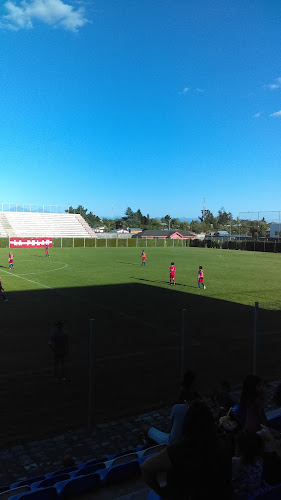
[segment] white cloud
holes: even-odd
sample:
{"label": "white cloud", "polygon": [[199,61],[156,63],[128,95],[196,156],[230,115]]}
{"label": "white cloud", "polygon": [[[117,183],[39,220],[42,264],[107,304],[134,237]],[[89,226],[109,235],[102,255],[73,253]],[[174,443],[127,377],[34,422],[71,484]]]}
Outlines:
{"label": "white cloud", "polygon": [[23,0],[19,1],[15,0],[9,0],[5,2],[4,7],[8,13],[0,18],[0,27],[13,30],[26,29],[32,29],[34,21],[40,21],[51,26],[62,27],[67,30],[76,31],[89,21],[85,18],[85,10],[81,6],[76,9],[71,5],[61,0]]}
{"label": "white cloud", "polygon": [[274,80],[275,83],[273,83],[266,85],[266,88],[272,89],[272,90],[276,89],[281,88],[281,77],[279,77]]}
{"label": "white cloud", "polygon": [[182,89],[184,90],[179,91],[178,94],[181,95],[188,94],[186,93],[190,92],[191,89],[187,87],[186,87],[184,88]]}
{"label": "white cloud", "polygon": [[281,116],[281,110],[276,112],[275,112],[269,115],[271,117],[277,117]]}
{"label": "white cloud", "polygon": [[261,112],[257,112],[254,116],[254,118],[259,118],[260,117],[262,113]]}

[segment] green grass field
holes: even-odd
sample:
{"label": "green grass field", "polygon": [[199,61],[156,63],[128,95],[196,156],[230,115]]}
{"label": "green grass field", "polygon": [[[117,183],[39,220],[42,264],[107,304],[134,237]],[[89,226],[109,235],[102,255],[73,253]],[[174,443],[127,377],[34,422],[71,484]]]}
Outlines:
{"label": "green grass field", "polygon": [[[14,249],[14,270],[8,270],[8,249],[0,249],[0,274],[8,303],[0,302],[2,348],[0,354],[1,400],[6,402],[2,415],[0,438],[5,442],[37,436],[70,426],[85,425],[87,420],[89,320],[94,318],[95,350],[96,355],[94,416],[96,421],[148,409],[170,403],[177,392],[181,369],[181,345],[182,311],[186,309],[187,357],[188,365],[197,371],[201,389],[208,394],[221,378],[228,378],[232,384],[239,384],[244,376],[252,369],[253,310],[255,302],[259,302],[258,334],[258,372],[266,378],[280,378],[281,256],[277,254],[196,248],[146,248],[147,266],[141,266],[141,248],[50,248],[50,258],[45,258],[44,249]],[[68,363],[68,383],[57,384],[52,375],[52,357],[48,347],[48,341],[52,324],[56,319],[64,319],[70,334],[71,348]],[[199,264],[204,267],[206,290],[197,290],[197,274]],[[176,286],[169,286],[169,266],[173,260],[176,266]]]}
{"label": "green grass field", "polygon": [[[115,285],[143,281],[154,286],[163,287],[169,286],[169,270],[170,262],[174,261],[177,269],[176,274],[177,289],[184,293],[201,294],[214,298],[250,305],[258,301],[261,307],[267,309],[281,309],[281,258],[279,254],[196,248],[152,248],[146,249],[147,257],[147,267],[141,266],[140,249],[132,248],[73,248],[68,249],[50,249],[51,257],[47,260],[42,249],[15,249],[13,253],[15,257],[15,270],[9,271],[7,261],[7,250],[0,249],[0,270],[2,274],[2,280],[8,292],[17,291],[70,288],[75,287]],[[197,274],[199,265],[203,265],[205,276],[206,291],[197,291]]]}

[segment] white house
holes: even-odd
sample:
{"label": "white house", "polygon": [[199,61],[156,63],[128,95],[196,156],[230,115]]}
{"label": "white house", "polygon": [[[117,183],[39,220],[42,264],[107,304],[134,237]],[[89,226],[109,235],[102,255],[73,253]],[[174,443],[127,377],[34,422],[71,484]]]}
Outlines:
{"label": "white house", "polygon": [[281,237],[281,223],[272,223],[270,227],[270,238],[276,239]]}

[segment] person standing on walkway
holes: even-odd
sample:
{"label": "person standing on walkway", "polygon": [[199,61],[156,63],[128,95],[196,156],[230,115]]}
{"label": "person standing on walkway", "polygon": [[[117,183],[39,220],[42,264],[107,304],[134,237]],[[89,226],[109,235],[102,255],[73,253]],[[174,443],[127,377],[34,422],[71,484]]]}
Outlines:
{"label": "person standing on walkway", "polygon": [[68,354],[69,350],[69,340],[68,333],[64,327],[63,321],[57,321],[54,326],[53,330],[50,337],[49,345],[54,355],[54,375],[57,380],[61,379],[62,381],[66,381],[65,366],[65,359]]}

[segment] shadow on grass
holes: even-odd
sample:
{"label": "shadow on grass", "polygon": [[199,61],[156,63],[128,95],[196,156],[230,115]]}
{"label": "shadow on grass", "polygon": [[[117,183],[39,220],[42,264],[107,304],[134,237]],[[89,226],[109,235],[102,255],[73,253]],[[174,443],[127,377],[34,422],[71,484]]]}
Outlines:
{"label": "shadow on grass", "polygon": [[[93,357],[94,419],[98,422],[171,404],[177,392],[181,376],[181,333],[183,329],[183,310],[186,310],[184,328],[186,332],[187,352],[187,366],[195,370],[198,375],[198,383],[202,394],[209,394],[221,379],[227,379],[233,384],[239,384],[252,369],[254,307],[229,302],[191,293],[184,293],[176,287],[163,288],[141,283],[126,283],[119,285],[36,290],[20,292],[7,292],[8,303],[0,303],[1,325],[0,378],[0,399],[6,402],[1,413],[0,438],[3,444],[33,438],[68,428],[86,425],[89,381],[89,345],[90,319],[94,319],[92,330],[94,341]],[[280,365],[281,339],[279,332],[281,321],[281,311],[260,310],[258,319],[257,362],[257,373],[266,378],[280,378]],[[53,359],[48,345],[51,325],[58,319],[66,321],[70,337],[70,349],[67,365],[68,384],[56,384],[52,377]]]}
{"label": "shadow on grass", "polygon": [[[154,283],[158,283],[166,285],[170,285],[169,281],[157,280],[152,280],[145,278],[133,277],[130,279],[134,279],[138,281],[141,281]],[[176,282],[176,285],[174,286],[188,287],[186,288],[197,289],[199,288],[196,286],[189,285]]]}

